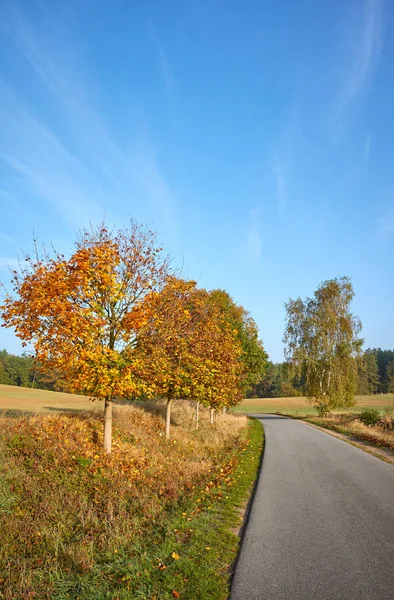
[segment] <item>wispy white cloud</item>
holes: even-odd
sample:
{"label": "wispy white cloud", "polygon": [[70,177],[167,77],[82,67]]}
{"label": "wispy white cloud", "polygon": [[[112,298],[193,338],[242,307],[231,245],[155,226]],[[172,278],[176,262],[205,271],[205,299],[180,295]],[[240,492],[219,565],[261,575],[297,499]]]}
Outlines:
{"label": "wispy white cloud", "polygon": [[29,193],[44,199],[58,210],[65,219],[74,225],[81,223],[88,214],[99,214],[99,205],[92,197],[103,199],[103,190],[95,179],[85,168],[61,143],[44,123],[23,105],[12,88],[4,82],[0,80],[0,121],[2,128],[2,146],[0,154],[1,161],[22,180],[22,185],[28,189]]}
{"label": "wispy white cloud", "polygon": [[143,194],[150,198],[150,201],[153,205],[155,212],[165,218],[170,217],[173,200],[173,195],[161,172],[157,155],[157,151],[152,144],[150,144],[146,136],[142,136],[136,143],[134,152],[132,155],[132,160],[134,177]]}
{"label": "wispy white cloud", "polygon": [[256,261],[260,258],[262,250],[262,239],[261,235],[262,223],[262,215],[261,211],[256,209],[249,210],[249,223],[247,235],[247,251],[250,258],[254,261]]}
{"label": "wispy white cloud", "polygon": [[359,95],[363,93],[371,82],[374,71],[376,67],[378,57],[382,47],[383,0],[365,0],[359,3],[363,12],[360,25],[358,22],[355,26],[358,31],[354,38],[354,43],[351,51],[352,55],[351,64],[348,69],[346,78],[340,90],[336,99],[336,110],[339,114],[354,101]]}
{"label": "wispy white cloud", "polygon": [[78,42],[74,39],[71,52],[64,27],[51,13],[49,5],[45,7],[45,18],[37,24],[32,22],[17,1],[8,5],[7,18],[3,23],[3,28],[31,68],[40,79],[46,91],[52,95],[57,107],[66,113],[70,133],[77,137],[79,149],[85,152],[93,164],[100,169],[102,178],[107,177],[111,185],[120,187],[118,171],[127,172],[127,158],[124,153],[114,141],[110,131],[94,104],[84,83],[85,75],[79,64],[84,64],[83,57],[78,54]]}
{"label": "wispy white cloud", "polygon": [[157,55],[158,64],[161,76],[164,83],[165,88],[168,99],[171,105],[174,107],[176,102],[175,84],[175,80],[172,71],[166,58],[162,44],[159,42],[158,38],[151,25],[149,27],[149,35],[155,47]]}
{"label": "wispy white cloud", "polygon": [[[80,226],[88,220],[100,220],[105,213],[111,221],[112,213],[127,211],[140,219],[144,219],[144,206],[168,216],[173,206],[171,190],[165,180],[157,154],[130,142],[128,148],[121,145],[99,110],[100,100],[95,92],[86,83],[90,76],[78,38],[69,43],[67,25],[54,16],[52,4],[41,4],[44,12],[34,22],[16,0],[7,3],[0,26],[0,31],[22,55],[30,72],[35,78],[51,109],[51,119],[39,115],[40,105],[35,109],[31,102],[5,81],[0,81],[0,128],[2,132],[2,145],[0,159],[17,180],[19,186],[32,195],[46,201],[70,223]],[[163,74],[171,91],[171,74],[161,50]],[[135,137],[135,130],[131,129],[128,139]]]}

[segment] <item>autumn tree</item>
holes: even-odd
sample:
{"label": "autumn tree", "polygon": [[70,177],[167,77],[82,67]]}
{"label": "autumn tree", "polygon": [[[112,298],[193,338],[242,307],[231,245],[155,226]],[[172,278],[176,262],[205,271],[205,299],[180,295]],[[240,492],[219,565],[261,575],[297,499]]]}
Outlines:
{"label": "autumn tree", "polygon": [[166,420],[165,433],[167,440],[170,435],[171,409],[172,401],[179,398],[189,398],[191,391],[189,366],[191,353],[191,333],[194,326],[195,313],[191,310],[191,301],[196,289],[196,282],[183,280],[174,276],[169,276],[164,287],[161,291],[155,291],[146,296],[145,301],[140,307],[143,316],[142,325],[139,329],[138,341],[136,349],[136,357],[138,357],[138,371],[140,379],[149,383],[153,388],[156,395],[166,398]]}
{"label": "autumn tree", "polygon": [[286,358],[296,370],[304,369],[306,381],[304,386],[308,397],[316,406],[319,413],[324,414],[335,408],[353,405],[357,384],[357,359],[363,341],[358,336],[361,330],[361,321],[350,312],[350,305],[354,295],[353,287],[349,278],[343,277],[323,282],[315,292],[313,298],[290,300],[285,304],[287,317],[284,339],[286,346]]}
{"label": "autumn tree", "polygon": [[166,439],[170,434],[171,406],[173,399],[192,399],[213,409],[222,406],[228,406],[241,398],[243,366],[239,359],[241,351],[240,346],[228,324],[224,322],[220,310],[211,303],[207,291],[197,289],[196,282],[183,280],[171,275],[162,291],[149,294],[141,306],[144,317],[143,324],[139,332],[137,349],[141,379],[152,382],[156,394],[166,398]]}
{"label": "autumn tree", "polygon": [[244,307],[237,305],[228,293],[223,290],[218,289],[210,292],[211,301],[218,306],[225,320],[233,331],[236,332],[236,336],[242,348],[241,357],[244,366],[243,391],[245,396],[261,381],[268,367],[268,356],[264,349],[262,341],[259,339],[257,326],[254,320],[250,314]]}
{"label": "autumn tree", "polygon": [[75,245],[75,250],[69,258],[59,253],[50,254],[44,249],[26,257],[25,266],[13,274],[13,294],[6,296],[1,312],[6,327],[14,327],[17,335],[26,344],[33,343],[37,363],[45,371],[58,371],[67,381],[72,391],[104,400],[104,450],[109,454],[111,450],[112,415],[112,401],[115,397],[132,396],[152,393],[148,382],[143,382],[135,375],[138,362],[134,353],[142,312],[136,309],[146,295],[161,288],[168,273],[168,259],[164,257],[155,233],[131,221],[130,228],[122,230],[110,230],[103,224],[81,234]]}
{"label": "autumn tree", "polygon": [[190,359],[190,368],[191,394],[196,403],[196,424],[198,428],[198,408],[200,403],[210,408],[212,424],[214,411],[220,408],[226,408],[236,404],[244,398],[244,382],[247,375],[243,357],[242,345],[239,339],[237,330],[233,329],[222,310],[206,290],[198,290],[194,298],[195,326],[192,332],[192,351]]}

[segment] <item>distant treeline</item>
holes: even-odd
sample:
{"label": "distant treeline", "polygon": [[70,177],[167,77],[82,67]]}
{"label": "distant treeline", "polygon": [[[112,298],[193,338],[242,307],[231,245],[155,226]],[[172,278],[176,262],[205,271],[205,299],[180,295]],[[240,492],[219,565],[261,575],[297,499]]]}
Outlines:
{"label": "distant treeline", "polygon": [[38,372],[35,366],[33,357],[26,354],[19,356],[9,353],[5,349],[0,352],[0,384],[27,387],[32,387],[42,389],[57,391],[67,391],[67,384],[54,372],[43,374]]}
{"label": "distant treeline", "polygon": [[[394,350],[385,350],[375,349],[367,349],[360,358],[358,365],[358,388],[357,393],[361,395],[368,395],[384,393],[394,393]],[[294,376],[288,364],[284,363],[276,364],[269,362],[266,373],[262,379],[249,394],[249,396],[260,397],[287,397],[300,396],[304,395],[305,377],[302,372],[296,376]]]}
{"label": "distant treeline", "polygon": [[[19,356],[8,353],[5,349],[0,354],[0,384],[12,385],[58,391],[67,391],[67,384],[58,373],[52,372],[43,374],[37,371],[32,357],[26,354]],[[394,350],[384,350],[379,349],[367,349],[363,354],[358,365],[358,395],[368,395],[384,393],[394,393]],[[305,378],[302,373],[294,377],[287,363],[275,364],[269,361],[265,374],[261,380],[248,395],[256,397],[287,397],[304,395]]]}

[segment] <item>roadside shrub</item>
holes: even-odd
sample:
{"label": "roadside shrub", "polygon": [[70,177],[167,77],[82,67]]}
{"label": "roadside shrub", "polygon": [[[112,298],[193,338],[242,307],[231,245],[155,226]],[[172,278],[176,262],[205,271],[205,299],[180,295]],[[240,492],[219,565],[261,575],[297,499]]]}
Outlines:
{"label": "roadside shrub", "polygon": [[380,412],[378,409],[374,408],[363,408],[361,412],[359,417],[360,419],[365,425],[372,426],[377,424],[380,418]]}
{"label": "roadside shrub", "polygon": [[341,424],[346,425],[356,420],[359,416],[358,414],[350,413],[343,413],[336,416],[336,417]]}
{"label": "roadside shrub", "polygon": [[394,416],[391,407],[385,407],[383,416],[380,420],[379,422],[379,426],[380,426],[387,431],[390,431],[394,429]]}

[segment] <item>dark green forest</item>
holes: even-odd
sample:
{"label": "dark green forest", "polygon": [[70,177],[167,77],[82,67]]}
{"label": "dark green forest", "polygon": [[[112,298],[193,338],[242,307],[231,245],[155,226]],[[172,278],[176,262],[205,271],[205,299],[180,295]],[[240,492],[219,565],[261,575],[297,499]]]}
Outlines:
{"label": "dark green forest", "polygon": [[[373,348],[374,349],[368,349],[363,353],[358,362],[358,385],[357,394],[362,395],[368,395],[386,393],[394,393],[394,350],[385,350]],[[265,375],[250,393],[248,397],[288,397],[301,396],[305,395],[304,387],[305,383],[305,378],[302,373],[294,377],[288,363],[275,364],[269,361]]]}
{"label": "dark green forest", "polygon": [[[42,374],[35,366],[33,357],[26,354],[17,357],[3,349],[0,353],[0,384],[12,385],[58,391],[67,391],[67,383],[61,378],[60,374],[54,372]],[[386,393],[394,393],[394,350],[374,349],[366,349],[360,359],[358,366],[358,395],[368,395]],[[287,363],[276,364],[268,362],[264,375],[258,384],[253,387],[248,394],[249,397],[287,397],[304,395],[304,388],[305,380],[302,373],[294,378]]]}
{"label": "dark green forest", "polygon": [[26,354],[19,356],[9,353],[5,349],[0,352],[0,384],[27,387],[31,387],[55,391],[67,391],[67,385],[58,374],[53,372],[44,374],[39,372],[35,365],[33,357]]}

